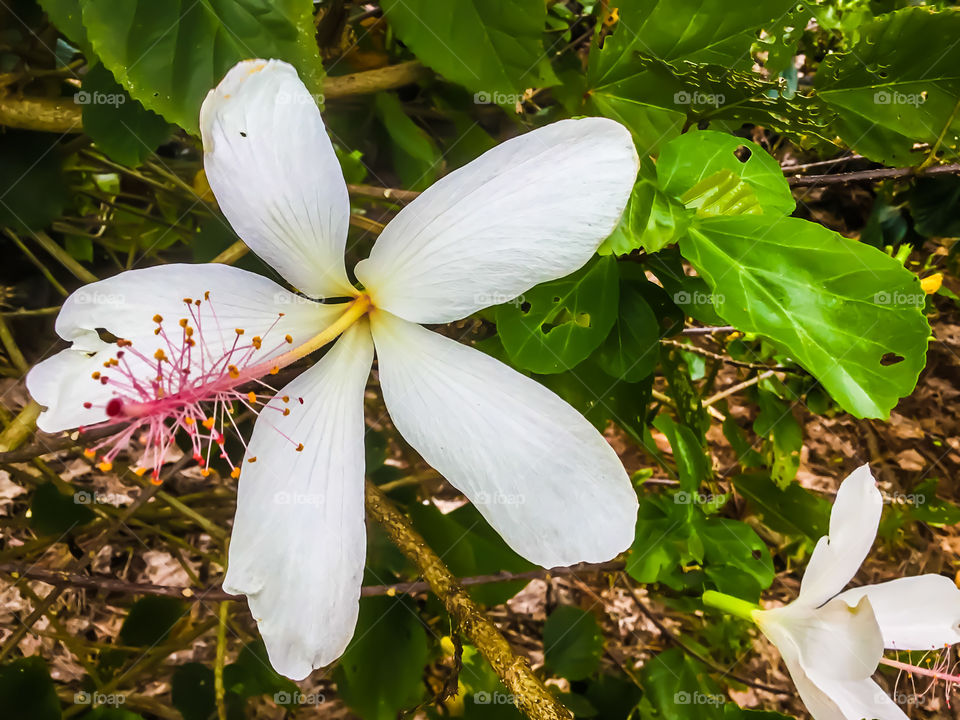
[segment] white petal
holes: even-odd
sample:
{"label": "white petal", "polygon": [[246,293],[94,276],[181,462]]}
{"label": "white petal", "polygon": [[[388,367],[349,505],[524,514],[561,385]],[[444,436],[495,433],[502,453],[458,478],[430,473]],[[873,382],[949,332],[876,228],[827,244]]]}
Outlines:
{"label": "white petal", "polygon": [[356,265],[356,275],[370,293],[375,305],[412,322],[444,323],[464,317],[484,307],[508,301],[537,284],[568,275],[583,265],[615,227],[632,190],[638,167],[637,155],[629,132],[622,125],[602,117],[560,121],[502,143],[474,161],[441,179],[405,208],[389,224],[377,240],[369,258]]}
{"label": "white petal", "polygon": [[[279,394],[291,396],[289,417],[276,410],[264,409],[257,421],[241,472],[235,521],[229,549],[228,569],[223,585],[226,592],[246,595],[275,670],[297,680],[339,658],[354,633],[365,555],[364,496],[364,430],[363,393],[374,353],[366,322],[355,324],[315,366],[298,377]],[[270,405],[278,409],[287,406],[276,398]],[[303,452],[296,452],[296,444],[303,442]]]}
{"label": "white petal", "polygon": [[204,101],[200,117],[206,177],[222,211],[242,240],[295,287],[315,297],[352,294],[352,288],[345,273],[343,257],[349,222],[349,199],[342,173],[317,106],[292,66],[279,60],[248,60],[235,65]]}
{"label": "white petal", "polygon": [[452,484],[463,492],[516,552],[545,567],[609,560],[626,549],[633,540],[638,503],[636,495],[617,455],[600,434],[572,407],[541,385],[479,351],[378,310],[371,315],[382,391],[388,412],[401,435]]}
{"label": "white petal", "polygon": [[[841,681],[827,674],[822,674],[818,672],[810,676],[810,681],[838,710],[843,720],[907,720],[908,716],[876,682],[869,678],[856,681]],[[815,720],[825,720],[811,710],[808,705]],[[839,717],[835,715],[827,715],[827,718]],[[802,692],[801,697],[806,702]]]}
{"label": "white petal", "polygon": [[876,615],[884,640],[885,648],[901,650],[933,650],[960,643],[960,590],[949,578],[939,575],[927,574],[921,576],[902,578],[887,582],[848,590],[836,598],[850,605],[856,605],[863,596],[868,597]]}
{"label": "white petal", "polygon": [[[145,380],[155,375],[154,365],[143,362],[138,356],[150,358],[161,348],[171,357],[183,348],[183,332],[177,322],[184,317],[194,322],[189,307],[202,322],[194,337],[198,344],[190,364],[197,373],[229,355],[233,364],[240,365],[245,355],[232,352],[239,328],[244,330],[244,338],[262,337],[262,349],[251,353],[244,365],[263,362],[290,348],[284,337],[289,334],[295,345],[318,333],[342,312],[343,306],[325,305],[303,299],[260,275],[221,264],[178,265],[174,264],[128,271],[78,289],[66,300],[56,321],[57,334],[74,345],[36,366],[27,376],[27,388],[36,401],[48,408],[37,420],[41,430],[53,432],[107,420],[103,407],[115,390],[90,377],[95,370],[122,380],[121,373],[104,370],[103,363],[116,355],[117,346],[101,341],[95,330],[103,329],[134,344],[125,353],[125,360],[137,378]],[[161,315],[163,328],[174,349],[156,334],[155,316]],[[202,301],[199,307],[184,303],[186,298]],[[84,410],[83,402],[91,402],[95,407]]]}
{"label": "white petal", "polygon": [[808,675],[816,670],[842,680],[857,680],[870,677],[876,669],[883,652],[883,642],[881,632],[868,600],[864,598],[854,608],[838,600],[818,609],[795,603],[781,608],[755,613],[754,617],[761,630],[780,648],[795,647],[798,661]]}
{"label": "white petal", "polygon": [[856,573],[874,542],[882,509],[882,498],[868,465],[863,465],[848,476],[841,485],[831,512],[829,534],[819,539],[803,577],[798,602],[819,606],[841,591]]}

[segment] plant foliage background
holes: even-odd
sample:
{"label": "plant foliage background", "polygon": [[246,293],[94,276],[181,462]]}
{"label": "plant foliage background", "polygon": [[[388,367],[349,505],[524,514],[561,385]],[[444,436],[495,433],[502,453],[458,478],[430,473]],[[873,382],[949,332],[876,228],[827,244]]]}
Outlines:
{"label": "plant foliage background", "polygon": [[[957,379],[960,375],[955,239],[960,233],[960,12],[947,2],[624,0],[618,3],[529,0],[382,0],[378,3],[294,0],[41,0],[0,2],[0,220],[3,229],[0,478],[0,707],[5,718],[101,720],[316,717],[520,717],[474,647],[461,644],[441,604],[422,588],[398,592],[390,586],[419,577],[373,525],[359,628],[346,656],[298,685],[272,672],[245,604],[218,595],[236,487],[225,471],[205,479],[188,461],[175,463],[162,488],[153,488],[119,464],[110,474],[96,470],[69,438],[34,437],[21,376],[56,347],[52,318],[69,290],[124,269],[174,261],[224,261],[269,274],[243,247],[219,212],[202,173],[196,118],[204,95],[237,60],[273,56],[293,63],[323,108],[352,196],[350,255],[364,257],[379,229],[412,195],[506,138],[562,117],[597,114],[619,120],[631,130],[644,163],[622,223],[585,269],[443,331],[470,341],[555,390],[605,432],[633,476],[641,501],[639,530],[631,552],[613,563],[550,575],[517,558],[481,518],[381,421],[368,432],[368,470],[459,577],[478,578],[471,591],[578,718],[710,719],[804,714],[775,652],[746,625],[702,609],[700,594],[712,588],[753,601],[791,598],[816,538],[825,533],[832,491],[853,466],[872,461],[887,501],[879,542],[862,579],[959,570]],[[943,690],[920,695],[911,688],[914,717],[952,717]],[[882,676],[891,692],[905,692],[895,673]],[[375,383],[366,402],[383,410]],[[217,708],[215,676],[226,688]]]}

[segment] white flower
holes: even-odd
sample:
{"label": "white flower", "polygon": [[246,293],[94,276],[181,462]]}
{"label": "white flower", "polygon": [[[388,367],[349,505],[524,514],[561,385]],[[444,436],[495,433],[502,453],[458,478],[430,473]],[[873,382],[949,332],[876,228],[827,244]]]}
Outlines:
{"label": "white flower", "polygon": [[[639,162],[630,135],[619,123],[599,118],[561,121],[510,140],[441,180],[398,213],[354,272],[365,290],[355,290],[345,271],[344,254],[349,216],[347,188],[319,112],[291,66],[277,61],[246,61],[233,68],[204,102],[201,119],[206,174],[221,208],[240,237],[290,284],[312,297],[345,298],[340,304],[309,302],[258,275],[221,265],[169,265],[130,271],[83,288],[65,301],[56,329],[73,346],[37,366],[27,379],[31,394],[46,407],[37,424],[47,432],[122,419],[129,428],[101,459],[107,464],[134,433],[144,433],[150,452],[138,469],[157,469],[175,431],[187,433],[201,462],[223,451],[220,423],[233,422],[226,408],[239,403],[260,412],[246,452],[224,588],[247,596],[276,670],[298,679],[338,658],[354,633],[365,554],[364,499],[364,392],[376,348],[381,392],[396,429],[425,459],[478,506],[481,513],[518,553],[545,567],[607,560],[631,545],[637,509],[636,494],[614,450],[578,412],[543,386],[486,355],[418,325],[450,322],[580,268],[616,225],[632,188]],[[239,386],[275,372],[344,331],[327,355],[275,394],[246,393]],[[97,336],[101,327],[123,340],[120,351]],[[520,503],[495,502],[502,497],[524,498]]]}
{"label": "white flower", "polygon": [[750,613],[760,629],[778,647],[802,700],[815,720],[905,720],[907,716],[872,678],[885,650],[937,650],[960,642],[960,591],[949,578],[931,573],[842,591],[854,576],[872,546],[878,529],[883,500],[867,464],[843,480],[831,513],[829,535],[820,538],[805,572],[797,600],[783,607]]}

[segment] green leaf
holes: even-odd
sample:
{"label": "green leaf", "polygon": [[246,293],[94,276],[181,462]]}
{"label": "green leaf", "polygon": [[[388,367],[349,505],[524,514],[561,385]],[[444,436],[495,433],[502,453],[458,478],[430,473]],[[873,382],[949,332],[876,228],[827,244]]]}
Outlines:
{"label": "green leaf", "polygon": [[38,486],[32,498],[30,509],[30,527],[42,535],[59,536],[90,522],[95,518],[94,513],[86,506],[90,499],[90,494],[80,490],[70,495],[62,493],[53,482],[48,482]]}
{"label": "green leaf", "polygon": [[38,656],[16,659],[10,664],[0,669],[0,707],[2,707],[5,720],[59,720],[61,716],[61,705],[46,662]]}
{"label": "green leaf", "polygon": [[698,219],[680,245],[681,251],[711,286],[716,311],[739,330],[764,335],[814,375],[843,408],[859,417],[885,417],[900,398],[910,393],[924,364],[929,327],[921,309],[925,298],[917,278],[889,255],[804,220],[763,216]]}
{"label": "green leaf", "polygon": [[377,115],[389,135],[394,166],[404,186],[409,189],[422,190],[433,184],[442,169],[442,157],[433,139],[407,115],[400,100],[394,94],[382,92],[375,96],[375,106]]}
{"label": "green leaf", "polygon": [[122,644],[136,646],[152,646],[164,640],[179,620],[185,615],[186,609],[182,602],[174,598],[158,596],[146,596],[137,601],[131,608],[120,629],[119,636]]}
{"label": "green leaf", "polygon": [[603,636],[596,619],[592,614],[577,607],[564,605],[559,607],[550,614],[544,626],[543,636],[546,667],[554,673],[569,680],[582,680],[597,671],[603,651]]}
{"label": "green leaf", "polygon": [[82,50],[91,62],[94,58],[89,51],[89,46],[86,36],[86,32],[82,23],[81,10],[77,0],[39,0],[39,3],[55,26],[76,46]]}
{"label": "green leaf", "polygon": [[680,203],[660,190],[657,180],[656,167],[648,157],[642,161],[640,173],[619,224],[612,234],[603,242],[598,250],[599,255],[625,255],[641,247],[648,253],[656,252],[664,247],[677,241],[684,231],[688,222],[688,214]]}
{"label": "green leaf", "polygon": [[758,391],[758,402],[760,410],[754,423],[754,432],[760,436],[771,436],[769,447],[771,476],[778,487],[784,488],[792,483],[799,468],[800,452],[803,442],[802,429],[793,414],[791,409],[771,392],[762,388]]}
{"label": "green leaf", "polygon": [[440,4],[427,0],[383,0],[381,7],[391,28],[422,62],[446,78],[477,93],[476,102],[506,104],[515,102],[514,96],[529,87],[542,87],[556,83],[556,79],[546,60],[542,40],[546,16],[546,4],[540,0],[504,0],[492,3],[485,0],[452,0]]}
{"label": "green leaf", "polygon": [[146,109],[129,95],[114,79],[112,74],[100,63],[89,69],[84,77],[80,92],[75,95],[75,100],[83,106],[82,114],[84,130],[107,156],[119,163],[130,166],[137,166],[157,148],[170,134],[171,128],[162,117]]}
{"label": "green leaf", "polygon": [[658,362],[661,334],[657,317],[646,298],[641,286],[651,284],[644,278],[632,279],[625,273],[621,273],[619,285],[619,306],[614,326],[594,356],[599,366],[612,377],[629,382],[636,382],[652,374]]}
{"label": "green leaf", "polygon": [[738,6],[735,13],[724,0],[625,0],[617,5],[620,18],[611,37],[606,39],[600,55],[600,67],[608,73],[618,71],[633,53],[638,53],[672,63],[683,61],[714,64],[732,68],[749,68],[752,63],[750,48],[761,28],[772,26],[796,4],[790,0],[762,0]]}
{"label": "green leaf", "polygon": [[424,694],[423,673],[428,657],[426,634],[414,607],[404,598],[373,597],[361,599],[357,628],[352,640],[334,672],[339,694],[352,711],[364,720],[394,720],[401,709],[416,704]]}
{"label": "green leaf", "polygon": [[67,187],[62,169],[63,161],[50,134],[6,129],[0,136],[0,187],[4,188],[0,200],[0,227],[10,227],[19,233],[42,229],[62,214],[68,199]]}
{"label": "green leaf", "polygon": [[[724,71],[751,65],[750,48],[761,27],[771,26],[795,4],[787,0],[764,0],[738,7],[735,13],[724,0],[628,0],[617,4],[619,19],[610,36],[605,38],[602,47],[592,46],[588,63],[586,96],[588,111],[618,120],[631,129],[641,155],[654,154],[662,143],[679,134],[700,92],[677,77],[671,66],[685,68],[691,63],[710,63],[724,67]],[[706,102],[714,109],[725,100],[710,92]]]}
{"label": "green leaf", "polygon": [[264,644],[260,639],[247,644],[242,648],[235,662],[224,667],[224,685],[226,689],[243,698],[265,695],[276,696],[284,692],[291,696],[299,691],[298,686],[290,680],[281,676],[272,669]]}
{"label": "green leaf", "polygon": [[831,504],[819,496],[794,483],[784,488],[779,488],[767,474],[744,474],[733,478],[734,488],[748,500],[753,510],[767,526],[779,533],[790,535],[801,534],[814,541],[828,533]]}
{"label": "green leaf", "polygon": [[200,663],[192,662],[178,666],[174,672],[171,681],[171,703],[182,715],[184,720],[208,720],[215,711],[215,687],[213,670]]}
{"label": "green leaf", "polygon": [[924,236],[951,237],[960,237],[960,177],[952,176],[919,178],[909,195],[910,212],[913,217],[916,231]]}
{"label": "green leaf", "polygon": [[643,666],[640,675],[645,694],[645,700],[653,706],[657,717],[666,720],[719,720],[723,715],[723,707],[727,700],[726,696],[710,678],[706,666],[675,648],[660,653]]}
{"label": "green leaf", "polygon": [[[515,553],[489,525],[474,505],[466,505],[446,514],[441,513],[435,506],[412,503],[408,508],[417,528],[423,535],[428,544],[444,559],[444,563],[459,577],[493,574],[503,571],[510,572],[522,572],[534,569],[533,565]],[[504,602],[522,589],[528,581],[520,581],[485,584],[467,588],[476,601],[486,605],[495,605]],[[493,499],[494,502],[509,503],[530,502],[531,498],[505,496]]]}
{"label": "green leaf", "polygon": [[700,485],[707,477],[709,466],[701,443],[693,431],[685,425],[678,425],[669,415],[659,414],[652,425],[663,433],[670,444],[676,464],[681,489],[689,493],[696,493]]}
{"label": "green leaf", "polygon": [[310,91],[321,94],[324,75],[315,38],[312,1],[306,0],[173,0],[164,3],[151,0],[130,0],[119,4],[111,0],[81,0],[83,22],[90,42],[102,62],[131,95],[146,107],[195,135],[198,131],[199,109],[208,91],[240,60],[252,58],[278,58],[294,64]]}
{"label": "green leaf", "polygon": [[609,333],[617,317],[618,301],[618,285],[616,263],[610,256],[592,262],[570,276],[539,285],[525,293],[518,302],[498,306],[496,312],[498,333],[511,360],[517,367],[542,374],[558,373],[573,367],[585,359],[601,344]]}
{"label": "green leaf", "polygon": [[743,522],[705,514],[703,510],[713,505],[713,497],[682,490],[669,495],[646,495],[641,497],[636,536],[626,563],[626,572],[640,583],[660,582],[677,591],[692,591],[700,593],[707,589],[714,589],[754,601],[772,582],[775,575],[769,551],[751,527]]}
{"label": "green leaf", "polygon": [[727,171],[743,181],[752,189],[757,201],[764,213],[788,215],[796,208],[789,186],[777,161],[757,144],[722,132],[703,130],[684,134],[672,140],[663,147],[657,163],[657,179],[663,191],[679,199],[700,183],[722,171]]}
{"label": "green leaf", "polygon": [[883,16],[861,28],[861,40],[847,53],[827,55],[816,75],[815,87],[820,98],[837,112],[836,130],[850,147],[873,160],[889,165],[916,165],[923,160],[927,151],[914,151],[914,143],[940,144],[940,151],[955,155],[960,151],[960,115],[957,111],[960,100],[960,46],[953,43],[941,44],[930,39],[960,36],[960,13],[953,10],[937,12],[925,7],[909,7]]}

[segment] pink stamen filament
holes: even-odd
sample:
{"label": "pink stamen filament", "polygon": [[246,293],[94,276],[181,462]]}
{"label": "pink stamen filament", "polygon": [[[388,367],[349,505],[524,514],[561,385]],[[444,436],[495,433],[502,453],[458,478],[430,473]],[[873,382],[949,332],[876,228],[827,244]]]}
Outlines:
{"label": "pink stamen filament", "polygon": [[[186,319],[181,320],[182,340],[178,348],[165,330],[160,315],[153,318],[158,326],[155,333],[166,347],[149,358],[127,341],[120,340],[116,358],[103,363],[110,375],[95,373],[93,378],[111,386],[116,392],[103,408],[110,419],[81,431],[125,421],[128,426],[84,452],[91,458],[102,448],[111,447],[101,458],[100,469],[109,470],[115,457],[127,446],[141,428],[146,430],[141,439],[147,449],[135,469],[139,475],[146,471],[145,460],[152,466],[151,478],[158,483],[160,468],[179,431],[184,431],[189,437],[193,457],[207,474],[212,450],[217,445],[218,456],[224,458],[236,478],[240,467],[232,461],[225,450],[224,431],[227,419],[246,450],[247,446],[233,418],[235,401],[256,414],[264,408],[274,409],[286,414],[290,411],[273,405],[253,391],[241,392],[239,386],[254,382],[276,394],[276,389],[259,379],[281,369],[332,341],[364,315],[370,308],[369,297],[359,294],[334,323],[305,342],[267,360],[248,365],[258,351],[273,354],[293,341],[289,335],[272,348],[263,348],[263,341],[276,327],[282,314],[259,336],[254,336],[249,344],[239,344],[244,331],[238,328],[233,341],[218,358],[202,341],[200,301],[185,299],[193,325]],[[137,377],[126,356],[128,352],[156,374],[151,378]],[[204,294],[213,319],[219,330],[219,320],[208,295]],[[205,415],[203,405],[213,403],[210,416]],[[299,451],[303,446],[284,434]],[[195,363],[193,352],[198,339],[198,357]]]}

